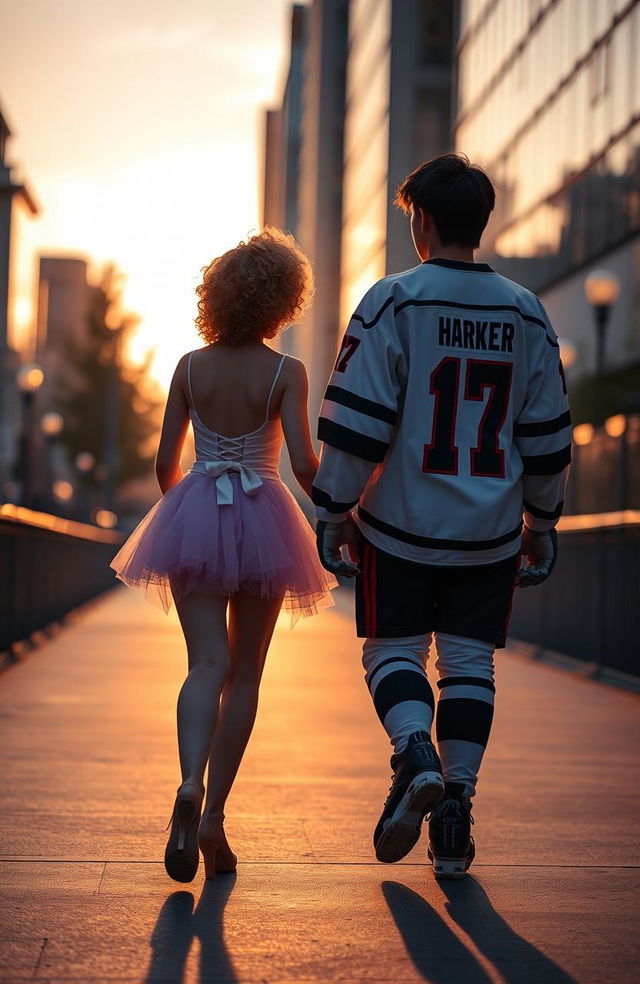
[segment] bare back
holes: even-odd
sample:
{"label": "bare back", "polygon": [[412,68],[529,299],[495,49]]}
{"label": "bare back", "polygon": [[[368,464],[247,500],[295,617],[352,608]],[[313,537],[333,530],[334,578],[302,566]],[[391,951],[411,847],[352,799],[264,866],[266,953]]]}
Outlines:
{"label": "bare back", "polygon": [[[174,373],[166,406],[156,462],[156,474],[163,493],[181,480],[180,456],[193,407],[204,427],[220,436],[231,438],[249,435],[263,426],[269,408],[269,419],[280,417],[293,472],[303,489],[309,494],[318,463],[311,441],[307,408],[308,382],[304,365],[292,356],[283,360],[280,354],[260,343],[233,348],[217,343],[183,356]],[[189,362],[191,366],[191,398],[189,390]]]}
{"label": "bare back", "polygon": [[[270,391],[282,356],[265,345],[233,347],[216,344],[196,351],[191,360],[191,388],[196,412],[205,426],[219,434],[230,437],[240,436],[256,430],[264,423]],[[269,406],[269,417],[273,418],[278,416],[284,385],[278,378]]]}

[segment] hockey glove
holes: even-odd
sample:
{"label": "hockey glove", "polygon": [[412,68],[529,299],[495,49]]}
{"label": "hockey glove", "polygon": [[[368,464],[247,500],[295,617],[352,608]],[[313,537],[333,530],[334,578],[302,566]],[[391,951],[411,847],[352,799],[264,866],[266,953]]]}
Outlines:
{"label": "hockey glove", "polygon": [[[357,544],[359,532],[354,521],[350,515],[346,520],[338,524],[334,524],[319,520],[316,526],[316,538],[319,557],[324,568],[334,574],[346,577],[353,577],[360,573],[357,564]],[[343,560],[341,549],[343,545],[348,546],[350,561]]]}
{"label": "hockey glove", "polygon": [[518,571],[515,582],[517,586],[522,587],[539,584],[548,578],[552,571],[556,561],[558,548],[557,534],[555,529],[543,532],[534,532],[525,526],[522,535],[522,553],[527,556],[529,563]]}

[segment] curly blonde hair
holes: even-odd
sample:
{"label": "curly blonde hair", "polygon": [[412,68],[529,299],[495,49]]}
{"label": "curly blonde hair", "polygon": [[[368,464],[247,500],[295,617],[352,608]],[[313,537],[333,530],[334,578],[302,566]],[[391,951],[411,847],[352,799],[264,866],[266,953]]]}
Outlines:
{"label": "curly blonde hair", "polygon": [[250,342],[273,338],[283,327],[299,319],[312,300],[314,289],[312,270],[309,261],[292,236],[274,227],[265,227],[263,231],[213,260],[208,266],[202,268],[203,281],[196,289],[198,297],[198,314],[195,321],[199,334],[207,344],[220,343],[239,346]]}

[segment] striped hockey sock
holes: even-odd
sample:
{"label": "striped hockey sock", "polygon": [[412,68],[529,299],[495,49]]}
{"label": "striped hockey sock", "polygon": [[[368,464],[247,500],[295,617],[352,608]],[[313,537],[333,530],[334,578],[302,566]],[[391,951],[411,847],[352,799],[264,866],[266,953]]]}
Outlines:
{"label": "striped hockey sock", "polygon": [[438,632],[436,638],[439,698],[436,719],[436,734],[445,782],[463,783],[468,796],[474,796],[480,766],[488,740],[493,718],[495,690],[493,660],[494,647],[491,643]]}
{"label": "striped hockey sock", "polygon": [[434,713],[434,696],[425,672],[425,664],[429,646],[429,635],[414,637],[384,639],[372,638],[365,641],[363,648],[363,663],[366,673],[365,679],[373,700],[376,711],[394,747],[395,753],[402,752],[406,746],[409,735],[417,731],[430,732]]}

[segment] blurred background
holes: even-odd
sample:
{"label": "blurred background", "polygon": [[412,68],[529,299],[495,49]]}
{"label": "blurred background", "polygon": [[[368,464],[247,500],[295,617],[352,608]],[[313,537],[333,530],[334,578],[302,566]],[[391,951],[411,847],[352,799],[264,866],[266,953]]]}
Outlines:
{"label": "blurred background", "polygon": [[82,3],[77,0],[0,2],[0,501],[104,527],[129,528],[157,496],[153,463],[166,388],[179,355],[199,344],[193,323],[200,268],[266,222],[290,230],[308,253],[316,271],[317,298],[305,321],[279,339],[282,348],[306,361],[311,377],[310,414],[315,416],[345,323],[363,292],[379,277],[416,264],[407,221],[392,205],[396,185],[420,162],[453,149],[485,167],[497,185],[497,204],[477,257],[540,294],[559,336],[574,416],[575,460],[567,512],[591,513],[640,507],[640,6],[638,0],[323,0],[293,5],[282,0],[245,0],[232,9],[216,0],[185,0],[181,6],[142,0]]}

